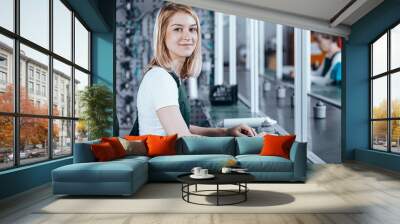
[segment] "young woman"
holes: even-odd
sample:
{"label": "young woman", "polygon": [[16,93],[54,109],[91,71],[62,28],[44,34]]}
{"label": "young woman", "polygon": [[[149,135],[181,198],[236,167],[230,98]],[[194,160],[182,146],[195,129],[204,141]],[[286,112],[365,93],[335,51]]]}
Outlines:
{"label": "young woman", "polygon": [[341,50],[337,43],[338,38],[330,35],[322,34],[316,34],[316,38],[320,49],[326,53],[325,57],[321,66],[317,70],[312,72],[311,77],[312,82],[318,85],[322,85],[339,84],[341,81]]}
{"label": "young woman", "polygon": [[154,31],[154,57],[148,65],[138,91],[137,100],[138,117],[131,132],[132,135],[143,135],[148,134],[163,135],[169,135],[178,134],[179,137],[196,135],[207,136],[255,136],[256,134],[254,130],[246,125],[242,125],[232,128],[207,128],[191,125],[189,119],[190,115],[188,99],[183,85],[181,85],[181,80],[191,77],[195,77],[200,73],[202,61],[201,54],[201,36],[199,19],[195,12],[189,7],[184,5],[168,3],[161,8],[156,20]]}

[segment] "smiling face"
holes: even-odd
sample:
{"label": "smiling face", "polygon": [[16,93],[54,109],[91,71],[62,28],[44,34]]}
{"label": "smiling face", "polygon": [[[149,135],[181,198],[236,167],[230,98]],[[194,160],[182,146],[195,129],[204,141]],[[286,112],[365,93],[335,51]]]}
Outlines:
{"label": "smiling face", "polygon": [[178,59],[179,60],[183,60],[187,57],[190,57],[195,49],[198,38],[198,28],[195,19],[190,15],[186,13],[180,12],[176,12],[169,20],[166,32],[165,41],[166,46],[169,52],[169,54],[172,60]]}

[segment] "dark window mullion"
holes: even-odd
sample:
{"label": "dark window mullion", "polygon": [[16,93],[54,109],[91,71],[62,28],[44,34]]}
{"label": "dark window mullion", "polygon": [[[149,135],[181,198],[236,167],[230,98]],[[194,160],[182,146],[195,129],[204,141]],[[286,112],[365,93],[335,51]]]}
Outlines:
{"label": "dark window mullion", "polygon": [[[74,66],[71,67],[72,71],[72,77],[71,79],[72,83],[71,88],[72,94],[71,99],[72,97],[71,114],[72,112],[71,117],[76,118],[75,113],[75,66],[75,23],[74,19],[75,17],[75,13],[73,10],[71,16],[72,30],[71,28],[72,31],[71,36],[72,34],[71,43],[71,56],[72,62]],[[75,131],[76,121],[73,121],[71,125],[72,126],[71,139],[71,147],[72,155],[74,154],[75,136]]]}
{"label": "dark window mullion", "polygon": [[[53,120],[51,116],[53,115],[53,59],[52,55],[49,55],[49,64],[48,79],[48,83],[49,83],[48,87],[49,95],[48,93],[49,101],[48,99],[49,107],[48,112],[50,117],[48,120],[48,149],[49,155],[48,155],[50,160],[53,159],[53,124]],[[50,52],[53,52],[53,0],[49,0],[49,48]]]}
{"label": "dark window mullion", "polygon": [[[388,139],[387,137],[388,145],[387,152],[391,152],[391,123],[390,118],[392,117],[391,114],[391,77],[390,72],[387,76],[387,108],[388,112],[387,113],[387,117],[389,118],[387,124],[387,131]],[[387,71],[390,71],[390,45],[390,28],[387,33]]]}
{"label": "dark window mullion", "polygon": [[[14,42],[14,61],[13,65],[14,75],[14,113],[19,113],[20,109],[19,107],[20,89],[20,52],[19,39],[15,37]],[[19,117],[14,116],[14,132],[13,136],[14,140],[14,166],[19,166],[20,162],[19,148],[20,148],[19,144],[20,138],[19,139],[20,133],[20,121]],[[20,32],[20,20],[19,18],[20,0],[14,0],[14,31],[18,36]]]}
{"label": "dark window mullion", "polygon": [[373,150],[373,120],[372,122],[373,116],[373,93],[373,81],[372,77],[373,65],[373,44],[370,44],[369,47],[369,69],[369,92],[369,116],[370,120],[369,125],[369,145],[370,145],[369,149]]}

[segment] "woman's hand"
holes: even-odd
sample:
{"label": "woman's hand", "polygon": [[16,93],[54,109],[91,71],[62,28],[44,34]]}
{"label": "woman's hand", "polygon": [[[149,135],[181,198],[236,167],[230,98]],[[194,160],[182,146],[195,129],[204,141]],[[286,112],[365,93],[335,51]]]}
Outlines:
{"label": "woman's hand", "polygon": [[241,124],[234,127],[230,128],[227,129],[227,134],[228,136],[241,137],[247,136],[249,137],[253,137],[257,135],[256,131],[252,128],[245,124]]}

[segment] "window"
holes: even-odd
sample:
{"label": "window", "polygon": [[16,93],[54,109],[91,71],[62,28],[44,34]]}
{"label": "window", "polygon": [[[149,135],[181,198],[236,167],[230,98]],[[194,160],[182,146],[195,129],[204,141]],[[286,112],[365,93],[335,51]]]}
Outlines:
{"label": "window", "polygon": [[[74,113],[74,106],[79,98],[76,94],[81,90],[76,90],[71,86],[89,86],[90,74],[90,32],[87,27],[78,17],[66,1],[58,0],[0,0],[0,26],[5,29],[0,29],[0,83],[9,82],[4,90],[0,89],[0,122],[1,126],[0,137],[0,170],[9,169],[71,155],[78,130],[80,139],[87,139],[86,125],[75,126],[79,123],[79,113]],[[19,87],[15,88],[14,79],[14,75],[19,81]],[[14,2],[19,2],[19,8],[14,8]],[[20,60],[14,62],[15,52]],[[18,128],[19,132],[13,133],[14,127]],[[15,95],[14,90],[18,89],[19,93]],[[14,111],[14,107],[19,108],[18,112]],[[18,74],[14,74],[14,70],[18,71]],[[20,12],[14,13],[14,9]],[[14,21],[20,22],[14,25]],[[15,42],[19,46],[14,46]],[[73,59],[72,55],[77,55]],[[14,99],[14,95],[19,97]]]}
{"label": "window", "polygon": [[28,84],[28,90],[29,94],[33,94],[34,92],[34,85],[32,81],[29,81]]}
{"label": "window", "polygon": [[46,74],[44,73],[43,72],[41,76],[42,78],[42,82],[46,82]]}
{"label": "window", "polygon": [[400,153],[400,92],[397,90],[400,85],[400,24],[398,25],[388,30],[374,41],[370,46],[371,58],[371,73],[370,77],[371,87],[371,116],[371,149],[395,153]]}
{"label": "window", "polygon": [[20,32],[22,36],[43,47],[47,49],[49,48],[49,13],[44,13],[49,11],[49,0],[34,0],[36,1],[28,0],[20,0]]}
{"label": "window", "polygon": [[40,84],[36,84],[36,95],[40,95]]}
{"label": "window", "polygon": [[11,31],[15,30],[14,29],[13,16],[14,18],[14,12],[13,8],[14,8],[13,4],[14,0],[1,0],[0,3],[0,26]]}
{"label": "window", "polygon": [[32,80],[34,79],[34,74],[33,67],[31,66],[29,66],[29,72],[28,70],[29,79]]}
{"label": "window", "polygon": [[36,69],[36,80],[39,81],[40,81],[40,70]]}
{"label": "window", "polygon": [[90,68],[89,67],[89,33],[87,30],[77,18],[75,18],[75,41],[76,39],[75,46],[75,58],[76,64],[77,64],[86,69]]}
{"label": "window", "polygon": [[6,68],[7,66],[7,57],[4,55],[0,55],[0,67]]}
{"label": "window", "polygon": [[2,85],[6,85],[7,83],[7,75],[4,71],[0,71],[0,84]]}
{"label": "window", "polygon": [[[5,36],[0,33],[0,59],[1,57],[0,66],[0,73],[2,77],[0,79],[1,84],[0,85],[0,112],[12,113],[14,110],[14,85],[12,77],[14,76],[14,73],[10,63],[12,60],[6,63],[5,59],[12,59],[14,56],[14,44],[12,39]],[[0,0],[0,19],[1,21],[3,10],[1,7],[4,2]],[[3,149],[3,144],[0,140],[0,151],[2,147]],[[8,119],[0,117],[0,124],[3,119],[9,120]],[[4,143],[4,144],[9,146],[12,144]],[[0,170],[1,168],[1,159],[0,161]],[[2,137],[0,134],[0,139]]]}
{"label": "window", "polygon": [[42,84],[42,96],[44,96],[45,98],[46,94],[46,86],[43,86]]}
{"label": "window", "polygon": [[7,56],[3,54],[0,54],[0,87],[1,88],[0,91],[5,91],[5,88],[7,84]]}

